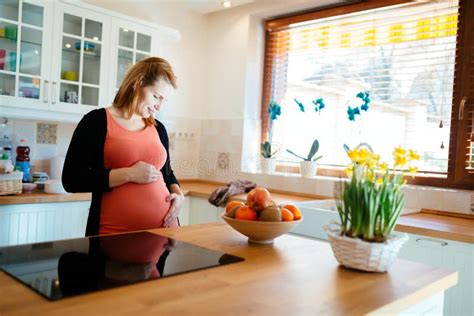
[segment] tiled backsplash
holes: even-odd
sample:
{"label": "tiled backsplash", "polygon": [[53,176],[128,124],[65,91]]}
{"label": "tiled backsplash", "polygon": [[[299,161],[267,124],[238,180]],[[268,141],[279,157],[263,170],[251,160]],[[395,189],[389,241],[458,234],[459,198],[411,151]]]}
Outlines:
{"label": "tiled backsplash", "polygon": [[42,122],[27,120],[9,119],[8,125],[4,128],[2,132],[7,134],[11,138],[13,147],[13,160],[16,155],[15,150],[16,146],[20,143],[20,139],[26,139],[31,151],[30,152],[31,167],[32,171],[41,171],[50,172],[50,159],[56,156],[65,156],[71,137],[76,125],[69,123],[60,123]]}

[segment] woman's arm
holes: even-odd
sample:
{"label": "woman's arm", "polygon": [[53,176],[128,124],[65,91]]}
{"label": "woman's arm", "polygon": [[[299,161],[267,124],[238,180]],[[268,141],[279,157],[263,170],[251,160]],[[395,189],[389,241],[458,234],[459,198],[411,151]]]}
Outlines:
{"label": "woman's arm", "polygon": [[[102,120],[98,109],[90,112],[83,117],[74,131],[66,156],[62,176],[62,182],[66,191],[71,192],[101,192],[110,190],[109,181],[109,177],[110,169],[103,168],[103,145],[105,138],[106,126],[101,126],[101,124],[106,124],[105,116]],[[100,157],[100,150],[102,150],[102,157]]]}
{"label": "woman's arm", "polygon": [[156,181],[161,173],[153,165],[140,161],[131,167],[112,169],[109,175],[109,185],[111,188],[116,187],[128,182],[140,183],[141,184],[150,183]]}
{"label": "woman's arm", "polygon": [[169,149],[169,140],[168,135],[166,129],[162,123],[156,120],[157,126],[156,126],[159,136],[160,140],[166,151],[167,157],[166,162],[160,170],[163,176],[165,182],[171,193],[172,191],[171,187],[174,183],[179,189],[179,183],[175,176],[173,171],[171,167]]}

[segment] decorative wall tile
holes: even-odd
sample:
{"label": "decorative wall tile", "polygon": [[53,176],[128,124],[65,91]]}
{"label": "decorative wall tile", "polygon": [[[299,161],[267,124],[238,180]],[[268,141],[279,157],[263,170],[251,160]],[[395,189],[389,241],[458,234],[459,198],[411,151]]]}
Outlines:
{"label": "decorative wall tile", "polygon": [[37,123],[36,143],[39,144],[56,144],[57,142],[57,124],[41,123]]}
{"label": "decorative wall tile", "polygon": [[218,152],[217,159],[217,165],[219,169],[224,170],[228,170],[230,165],[230,153],[228,152]]}

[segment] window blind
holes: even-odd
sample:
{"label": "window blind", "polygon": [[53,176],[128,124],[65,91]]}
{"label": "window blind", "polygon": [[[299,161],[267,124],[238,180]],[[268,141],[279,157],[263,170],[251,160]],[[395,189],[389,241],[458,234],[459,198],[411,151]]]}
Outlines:
{"label": "window blind", "polygon": [[[268,138],[268,122],[267,106],[271,99],[282,105],[282,114],[274,124],[273,145],[280,149],[280,160],[290,162],[296,160],[284,150],[287,149],[306,155],[314,138],[320,141],[321,164],[332,166],[344,166],[348,162],[342,145],[354,146],[362,142],[370,143],[375,151],[389,158],[394,147],[399,146],[412,148],[418,151],[422,157],[420,171],[447,176],[450,156],[451,122],[455,76],[459,2],[454,0],[430,2],[412,2],[401,5],[373,9],[301,22],[274,29],[267,29],[262,117],[262,140]],[[361,92],[368,92],[371,100],[368,111],[363,111],[351,121],[348,116],[347,109],[358,107],[364,102],[356,96]],[[473,131],[472,96],[464,113],[472,119],[465,125],[471,138]],[[322,111],[315,111],[313,101],[319,98],[324,99],[325,107]],[[472,147],[466,155],[472,159]]]}

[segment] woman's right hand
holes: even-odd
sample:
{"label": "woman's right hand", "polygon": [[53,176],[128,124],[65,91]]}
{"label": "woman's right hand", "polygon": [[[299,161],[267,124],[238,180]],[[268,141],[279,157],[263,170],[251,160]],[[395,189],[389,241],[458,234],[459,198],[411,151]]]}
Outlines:
{"label": "woman's right hand", "polygon": [[156,181],[159,177],[161,173],[156,167],[150,164],[146,163],[142,161],[138,161],[128,170],[130,175],[130,182],[134,182],[136,183],[143,184],[150,183]]}

